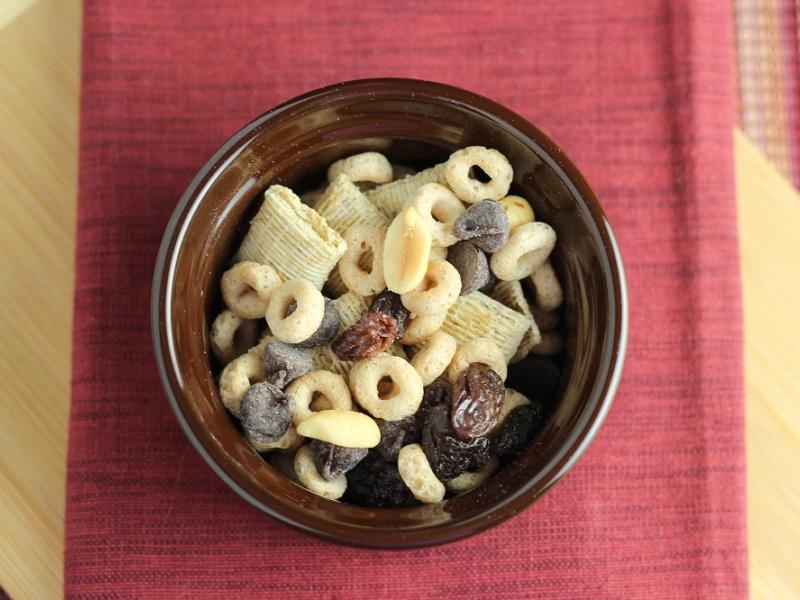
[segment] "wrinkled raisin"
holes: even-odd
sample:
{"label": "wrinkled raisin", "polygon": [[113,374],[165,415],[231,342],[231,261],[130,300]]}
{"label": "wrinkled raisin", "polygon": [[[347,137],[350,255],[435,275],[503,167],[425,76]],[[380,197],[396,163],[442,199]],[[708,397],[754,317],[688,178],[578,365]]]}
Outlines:
{"label": "wrinkled raisin", "polygon": [[502,378],[486,364],[476,362],[469,365],[459,376],[454,385],[453,394],[452,422],[455,433],[460,439],[465,440],[486,435],[495,427],[505,395],[505,389]]}
{"label": "wrinkled raisin", "polygon": [[415,499],[401,478],[396,464],[386,461],[376,450],[371,450],[364,459],[346,474],[348,484],[343,500],[350,503],[377,508],[394,508],[415,505]]}
{"label": "wrinkled raisin", "polygon": [[341,316],[339,311],[335,304],[329,298],[324,298],[324,313],[322,321],[317,330],[307,339],[296,345],[301,348],[310,348],[328,345],[338,333],[341,321]]}
{"label": "wrinkled raisin", "polygon": [[453,231],[456,237],[461,240],[469,240],[476,246],[486,252],[493,253],[500,249],[508,240],[510,229],[508,218],[498,201],[487,199],[472,205],[453,222]]}
{"label": "wrinkled raisin", "polygon": [[434,473],[440,480],[445,481],[452,479],[465,472],[477,470],[488,462],[491,456],[491,444],[488,437],[477,437],[465,442],[455,437],[449,415],[449,406],[442,404],[432,408],[427,422],[424,428],[421,443],[426,456]]}
{"label": "wrinkled raisin", "polygon": [[294,345],[277,340],[271,340],[265,346],[262,353],[264,365],[267,375],[266,381],[279,388],[285,388],[290,382],[311,370],[312,366],[312,359],[308,353]]}
{"label": "wrinkled raisin", "polygon": [[355,467],[368,453],[367,448],[349,448],[340,446],[319,440],[313,439],[310,444],[312,454],[317,471],[324,480],[331,481]]}
{"label": "wrinkled raisin", "polygon": [[443,380],[438,380],[424,387],[423,398],[415,416],[422,427],[427,423],[430,413],[436,406],[445,405],[449,412],[452,400],[452,389],[450,384]]}
{"label": "wrinkled raisin", "polygon": [[372,357],[384,351],[394,342],[397,332],[397,322],[394,317],[380,312],[367,312],[352,326],[336,337],[331,345],[333,351],[341,360],[359,360]]}
{"label": "wrinkled raisin", "polygon": [[508,414],[498,434],[492,441],[494,451],[500,456],[517,456],[522,453],[530,440],[541,431],[544,424],[544,409],[539,403],[534,403],[517,407]]}
{"label": "wrinkled raisin", "polygon": [[372,312],[380,312],[395,318],[397,331],[396,337],[401,339],[405,333],[408,322],[410,318],[410,312],[402,303],[400,295],[389,290],[385,290],[375,297],[369,309]]}
{"label": "wrinkled raisin", "polygon": [[262,382],[252,385],[242,399],[240,406],[240,417],[244,430],[255,440],[262,443],[268,443],[276,441],[285,434],[291,423],[294,410],[294,403],[293,399],[276,386],[266,382]]}
{"label": "wrinkled raisin", "polygon": [[465,295],[485,287],[491,282],[492,276],[487,258],[483,251],[469,241],[460,241],[448,249],[447,259],[456,269],[459,273],[462,285],[460,295]]}
{"label": "wrinkled raisin", "polygon": [[412,415],[398,421],[387,421],[376,417],[375,421],[380,431],[381,436],[380,441],[376,449],[386,461],[396,462],[400,449],[404,446],[413,443],[418,442],[420,438],[420,429],[415,416]]}

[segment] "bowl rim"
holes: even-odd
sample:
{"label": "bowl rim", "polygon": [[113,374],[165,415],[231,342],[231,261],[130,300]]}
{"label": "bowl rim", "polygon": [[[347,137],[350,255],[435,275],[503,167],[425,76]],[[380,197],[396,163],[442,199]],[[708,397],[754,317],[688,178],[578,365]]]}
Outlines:
{"label": "bowl rim", "polygon": [[[595,438],[611,407],[622,376],[627,348],[629,323],[627,286],[621,253],[611,226],[595,194],[577,167],[545,133],[518,114],[490,99],[462,88],[428,80],[405,78],[382,77],[350,80],[321,87],[287,100],[253,119],[230,137],[204,164],[182,194],[165,228],[155,263],[151,292],[151,330],[155,362],[164,392],[181,427],[191,443],[215,474],[247,502],[277,520],[320,538],[339,543],[361,547],[407,549],[448,543],[474,535],[502,523],[526,508],[563,478],[584,454]],[[293,518],[258,500],[236,482],[204,447],[182,411],[169,375],[172,361],[166,360],[166,355],[174,355],[171,339],[165,332],[170,321],[171,303],[168,292],[172,287],[175,264],[182,245],[175,240],[180,226],[188,222],[204,196],[201,192],[213,179],[206,180],[220,162],[241,140],[272,119],[311,100],[332,96],[351,88],[383,88],[394,85],[394,91],[420,92],[427,98],[434,96],[443,101],[463,106],[509,126],[545,152],[540,158],[556,171],[570,192],[583,200],[601,237],[609,269],[604,269],[604,276],[617,302],[610,303],[609,316],[613,318],[612,351],[592,411],[582,416],[581,421],[548,464],[511,495],[479,514],[462,521],[450,521],[416,530],[404,530],[401,537],[376,540],[373,529],[333,526],[320,519],[313,525]]]}

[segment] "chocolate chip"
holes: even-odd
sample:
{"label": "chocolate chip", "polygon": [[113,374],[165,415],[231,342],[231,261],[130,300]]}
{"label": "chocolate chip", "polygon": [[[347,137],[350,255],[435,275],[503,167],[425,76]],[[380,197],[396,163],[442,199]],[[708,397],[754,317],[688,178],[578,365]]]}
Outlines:
{"label": "chocolate chip", "polygon": [[242,425],[246,433],[255,440],[262,443],[269,443],[277,441],[285,434],[291,423],[294,410],[294,403],[293,399],[276,386],[266,382],[253,384],[242,399],[240,406],[240,417]]}
{"label": "chocolate chip", "polygon": [[500,249],[508,240],[510,229],[508,218],[500,203],[494,200],[487,199],[472,205],[460,216],[456,220],[453,225],[454,235],[461,240],[469,240],[476,246],[486,252],[493,253]]}
{"label": "chocolate chip", "polygon": [[262,352],[262,356],[267,376],[266,382],[282,389],[295,379],[310,371],[312,367],[312,360],[308,353],[295,345],[290,344],[277,340],[271,340],[265,346]]}
{"label": "chocolate chip", "polygon": [[460,295],[465,295],[487,286],[493,280],[486,254],[470,241],[460,241],[448,249],[447,261],[451,263],[459,273],[462,285]]}

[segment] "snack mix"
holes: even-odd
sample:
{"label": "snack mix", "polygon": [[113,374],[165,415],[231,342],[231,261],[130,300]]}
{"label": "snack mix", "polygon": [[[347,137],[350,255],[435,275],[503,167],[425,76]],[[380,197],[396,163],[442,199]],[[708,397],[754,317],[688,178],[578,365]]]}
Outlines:
{"label": "snack mix", "polygon": [[[545,426],[548,409],[557,393],[560,370],[553,357],[563,348],[560,312],[564,293],[549,258],[557,240],[553,228],[537,219],[527,199],[509,193],[514,171],[507,158],[497,150],[474,146],[457,150],[443,163],[421,171],[390,163],[384,155],[369,151],[334,162],[327,171],[328,184],[300,197],[287,187],[272,184],[220,285],[225,308],[210,323],[210,349],[222,369],[218,379],[221,404],[239,421],[244,438],[277,469],[296,483],[325,498],[372,507],[398,508],[442,501],[446,497],[471,491],[526,451]],[[515,383],[529,392],[530,398],[512,388]]]}

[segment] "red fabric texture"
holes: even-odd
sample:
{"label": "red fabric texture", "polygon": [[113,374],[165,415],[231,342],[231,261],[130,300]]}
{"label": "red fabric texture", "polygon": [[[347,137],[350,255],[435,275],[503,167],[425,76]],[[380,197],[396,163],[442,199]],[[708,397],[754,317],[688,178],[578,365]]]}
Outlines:
{"label": "red fabric texture", "polygon": [[[72,403],[67,488],[65,584],[68,597],[230,597],[234,594],[324,598],[518,597],[601,598],[735,598],[747,595],[740,300],[732,155],[731,13],[728,0],[527,2],[391,3],[284,1],[272,3],[198,0],[105,2],[88,0],[85,9]],[[516,110],[555,138],[592,183],[615,228],[627,267],[631,324],[627,366],[614,407],[591,449],[564,481],[523,514],[482,535],[450,545],[414,551],[382,551],[344,548],[310,538],[263,515],[229,490],[203,462],[182,433],[162,392],[151,353],[149,299],[152,271],[163,228],[183,189],[212,152],[239,127],[270,107],[297,94],[339,80],[386,75],[434,79],[476,91]]]}

